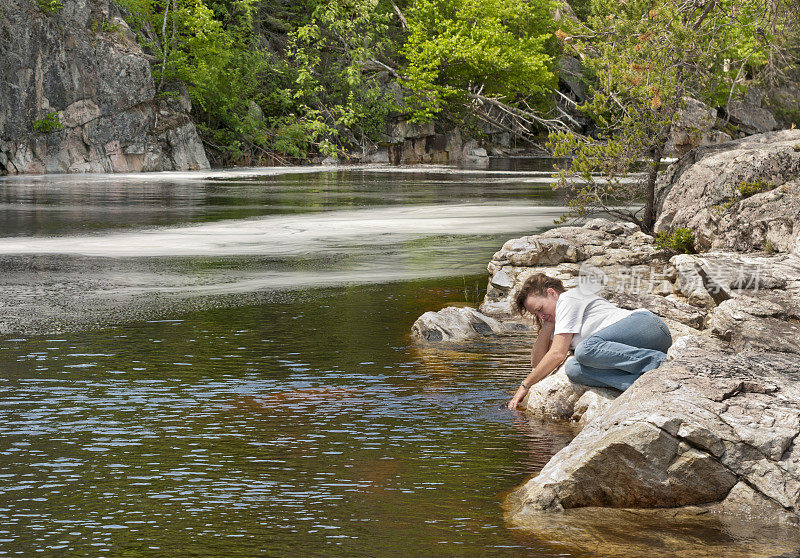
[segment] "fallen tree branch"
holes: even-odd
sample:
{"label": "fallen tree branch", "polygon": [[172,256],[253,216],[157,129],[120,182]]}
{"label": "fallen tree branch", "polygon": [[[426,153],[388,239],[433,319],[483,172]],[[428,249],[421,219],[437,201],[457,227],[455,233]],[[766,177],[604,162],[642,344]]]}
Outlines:
{"label": "fallen tree branch", "polygon": [[554,119],[544,118],[531,111],[523,110],[504,103],[498,99],[470,92],[467,96],[474,101],[474,105],[486,104],[512,116],[517,120],[531,126],[537,125],[549,131],[564,131],[569,130],[567,124],[560,119]]}

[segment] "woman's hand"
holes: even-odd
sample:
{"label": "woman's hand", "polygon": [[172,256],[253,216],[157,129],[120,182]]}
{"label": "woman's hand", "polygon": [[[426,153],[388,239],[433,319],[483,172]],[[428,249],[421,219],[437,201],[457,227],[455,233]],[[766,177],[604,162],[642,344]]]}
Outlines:
{"label": "woman's hand", "polygon": [[529,390],[529,388],[523,385],[520,385],[512,399],[508,402],[507,406],[509,410],[516,410],[518,405],[527,394]]}

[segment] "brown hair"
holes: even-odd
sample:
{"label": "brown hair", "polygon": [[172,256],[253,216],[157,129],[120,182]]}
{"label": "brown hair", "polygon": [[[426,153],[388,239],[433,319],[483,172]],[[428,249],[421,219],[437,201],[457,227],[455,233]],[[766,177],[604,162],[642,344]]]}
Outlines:
{"label": "brown hair", "polygon": [[[566,290],[561,280],[546,275],[542,273],[536,273],[528,278],[517,293],[514,300],[513,307],[517,313],[524,315],[526,311],[524,304],[526,300],[529,296],[546,296],[548,288],[552,288],[559,293],[564,293]],[[533,316],[533,318],[539,328],[543,326],[538,316]]]}

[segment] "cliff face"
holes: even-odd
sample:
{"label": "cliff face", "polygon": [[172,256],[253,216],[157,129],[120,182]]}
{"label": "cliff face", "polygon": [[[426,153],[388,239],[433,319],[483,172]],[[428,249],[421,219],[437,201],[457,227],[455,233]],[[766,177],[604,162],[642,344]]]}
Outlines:
{"label": "cliff face", "polygon": [[4,0],[0,19],[0,173],[105,172],[123,172],[200,169],[210,166],[195,128],[188,115],[189,100],[160,100],[157,96],[149,62],[111,0],[63,0],[63,8],[48,13],[37,0]]}

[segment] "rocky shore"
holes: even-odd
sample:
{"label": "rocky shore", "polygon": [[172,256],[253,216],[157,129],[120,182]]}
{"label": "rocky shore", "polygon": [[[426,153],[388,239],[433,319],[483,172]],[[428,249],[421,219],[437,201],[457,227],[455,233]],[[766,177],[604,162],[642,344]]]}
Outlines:
{"label": "rocky shore", "polygon": [[[572,384],[560,369],[535,386],[521,405],[532,416],[577,421],[581,432],[534,477],[506,497],[507,520],[522,528],[539,529],[554,514],[596,508],[640,509],[648,513],[732,516],[797,527],[800,521],[800,304],[800,129],[753,136],[688,153],[665,172],[658,185],[659,231],[683,226],[695,230],[697,254],[679,254],[657,247],[655,239],[631,225],[600,219],[506,242],[489,263],[489,283],[483,304],[477,309],[449,309],[424,314],[414,325],[412,334],[424,343],[467,342],[476,336],[502,334],[529,326],[512,315],[510,305],[517,288],[533,273],[541,272],[561,278],[568,287],[583,281],[595,285],[601,295],[626,308],[647,308],[662,317],[671,329],[674,341],[667,364],[644,375],[625,393]],[[509,389],[518,379],[509,378]]]}

